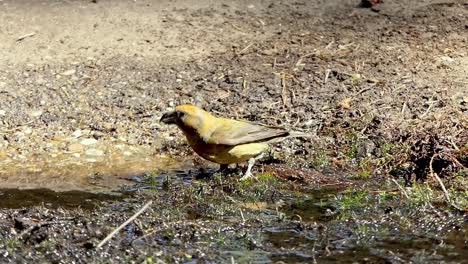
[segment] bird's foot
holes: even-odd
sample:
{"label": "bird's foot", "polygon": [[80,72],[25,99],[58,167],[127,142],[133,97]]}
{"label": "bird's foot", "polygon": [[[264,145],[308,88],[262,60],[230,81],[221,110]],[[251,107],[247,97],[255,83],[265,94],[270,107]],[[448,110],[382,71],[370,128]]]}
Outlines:
{"label": "bird's foot", "polygon": [[229,172],[229,168],[227,164],[221,164],[219,170],[217,171],[223,174],[227,174]]}
{"label": "bird's foot", "polygon": [[[248,166],[246,171],[244,175],[240,179],[240,181],[244,181],[248,179],[253,179],[257,180],[255,176],[253,175],[251,171],[255,162],[255,158],[250,158],[248,162]],[[258,158],[260,158],[264,155],[262,154],[257,157]]]}
{"label": "bird's foot", "polygon": [[258,181],[258,180],[255,175],[254,176],[252,172],[251,171],[251,167],[247,169],[243,176],[238,180],[243,181],[250,179],[254,179],[252,180]]}
{"label": "bird's foot", "polygon": [[249,171],[248,171],[238,180],[243,181],[250,179],[256,179],[256,177]]}

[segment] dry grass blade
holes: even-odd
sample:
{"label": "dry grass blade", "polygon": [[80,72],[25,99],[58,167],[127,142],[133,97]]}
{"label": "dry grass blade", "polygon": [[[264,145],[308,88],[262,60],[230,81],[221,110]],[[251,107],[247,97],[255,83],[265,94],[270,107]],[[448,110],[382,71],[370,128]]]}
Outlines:
{"label": "dry grass blade", "polygon": [[281,77],[282,93],[282,99],[283,105],[289,108],[291,107],[291,105],[288,94],[288,89],[286,83],[286,75],[285,73],[281,73]]}

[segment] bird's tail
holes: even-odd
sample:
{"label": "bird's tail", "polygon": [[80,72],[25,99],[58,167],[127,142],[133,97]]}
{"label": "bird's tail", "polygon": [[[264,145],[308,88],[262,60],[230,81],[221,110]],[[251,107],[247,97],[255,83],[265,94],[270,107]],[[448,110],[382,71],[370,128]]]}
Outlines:
{"label": "bird's tail", "polygon": [[311,134],[295,131],[289,131],[286,135],[279,137],[273,138],[268,141],[268,143],[277,143],[282,141],[286,139],[286,138],[297,137],[301,137],[310,138],[314,136]]}

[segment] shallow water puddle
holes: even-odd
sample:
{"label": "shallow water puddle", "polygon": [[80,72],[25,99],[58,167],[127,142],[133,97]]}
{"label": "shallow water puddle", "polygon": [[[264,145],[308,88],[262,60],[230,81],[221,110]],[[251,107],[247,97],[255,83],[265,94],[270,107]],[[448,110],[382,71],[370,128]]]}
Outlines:
{"label": "shallow water puddle", "polygon": [[295,200],[290,202],[287,207],[283,208],[282,212],[291,217],[296,217],[300,220],[305,222],[312,221],[327,221],[331,219],[331,210],[335,210],[330,202],[335,195],[339,193],[339,189],[325,188],[323,189],[314,190],[308,192],[308,197],[304,199]]}
{"label": "shallow water puddle", "polygon": [[0,173],[1,188],[8,189],[39,189],[44,188],[60,192],[75,190],[84,191],[102,192],[118,190],[123,185],[128,185],[132,183],[128,180],[133,177],[138,176],[151,171],[168,171],[183,168],[191,168],[189,161],[177,161],[165,156],[149,156],[144,158],[126,159],[109,158],[96,162],[88,162],[84,161],[55,158],[46,160],[30,162],[18,161],[1,164]]}
{"label": "shallow water puddle", "polygon": [[49,189],[34,189],[30,190],[8,189],[0,189],[0,208],[5,209],[14,209],[30,207],[41,205],[43,205],[49,208],[57,208],[74,209],[78,208],[85,209],[94,209],[102,201],[121,199],[121,195],[101,193],[95,193],[80,191],[74,191],[56,192]]}
{"label": "shallow water puddle", "polygon": [[[164,189],[166,184],[190,184],[192,179],[201,173],[196,173],[192,157],[174,159],[164,155],[149,155],[143,150],[137,151],[131,157],[112,152],[108,156],[91,158],[86,156],[76,157],[70,155],[42,156],[34,156],[21,160],[8,159],[0,160],[0,208],[24,208],[41,205],[55,208],[59,207],[66,208],[94,208],[102,201],[122,199],[132,192],[145,189]],[[208,176],[212,170],[209,164],[202,166]]]}
{"label": "shallow water puddle", "polygon": [[[406,262],[415,262],[424,263],[444,260],[458,263],[466,258],[466,222],[459,225],[455,224],[458,220],[451,224],[444,220],[434,221],[430,220],[426,223],[417,221],[412,214],[403,213],[409,208],[402,209],[399,213],[401,220],[391,221],[392,215],[384,210],[371,209],[376,206],[371,198],[361,209],[351,210],[356,215],[348,214],[340,205],[340,201],[337,197],[344,192],[334,189],[321,189],[314,191],[307,192],[307,197],[303,199],[291,200],[281,210],[288,218],[295,221],[284,226],[279,225],[266,228],[263,233],[263,246],[271,252],[269,259],[274,262],[279,261],[283,263],[303,263],[307,262],[330,263],[342,262],[347,263],[365,262],[369,263]],[[432,228],[424,228],[428,225],[439,225],[439,231]],[[442,229],[446,230],[443,235],[439,233]],[[463,217],[452,215],[453,219]],[[408,229],[409,222],[412,227]]]}
{"label": "shallow water puddle", "polygon": [[0,208],[19,208],[43,205],[50,207],[93,209],[100,201],[122,199],[121,191],[123,186],[131,186],[136,183],[130,179],[141,177],[145,173],[154,171],[158,172],[173,171],[182,168],[191,168],[192,164],[188,161],[177,161],[165,156],[150,156],[134,158],[118,158],[114,157],[94,162],[65,158],[54,158],[31,161],[16,161],[4,162],[0,164]]}

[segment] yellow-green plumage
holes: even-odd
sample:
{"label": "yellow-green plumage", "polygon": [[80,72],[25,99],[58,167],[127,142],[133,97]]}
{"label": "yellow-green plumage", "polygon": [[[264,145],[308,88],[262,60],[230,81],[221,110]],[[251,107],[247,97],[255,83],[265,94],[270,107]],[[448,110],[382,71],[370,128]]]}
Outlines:
{"label": "yellow-green plumage", "polygon": [[292,133],[282,128],[254,124],[244,121],[234,120],[223,118],[218,118],[199,108],[191,105],[182,105],[176,107],[175,111],[164,114],[160,121],[170,124],[176,124],[184,133],[190,145],[197,154],[206,159],[219,164],[226,164],[237,163],[249,160],[256,157],[265,152],[269,149],[269,143],[292,135],[297,136],[305,136],[301,133],[290,134]]}

